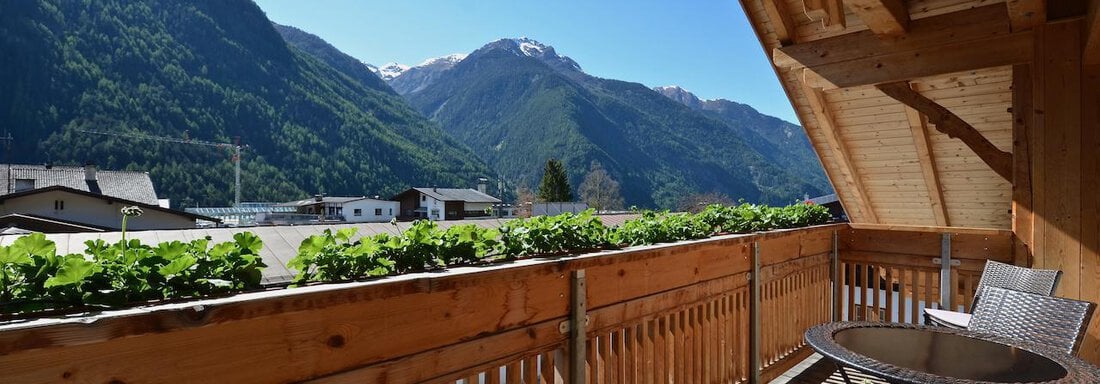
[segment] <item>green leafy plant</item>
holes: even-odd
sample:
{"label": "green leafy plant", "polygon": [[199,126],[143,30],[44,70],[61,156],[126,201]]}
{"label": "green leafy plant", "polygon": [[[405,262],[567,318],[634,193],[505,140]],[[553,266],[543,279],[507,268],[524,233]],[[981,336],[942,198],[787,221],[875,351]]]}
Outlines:
{"label": "green leafy plant", "polygon": [[298,285],[312,281],[344,281],[362,277],[386,275],[394,271],[395,262],[379,255],[380,249],[390,240],[382,236],[352,240],[358,229],[354,228],[343,228],[334,233],[330,230],[325,230],[323,234],[310,236],[302,241],[297,256],[288,263],[288,267],[299,271],[294,280],[294,284]]}
{"label": "green leafy plant", "polygon": [[154,300],[200,297],[260,288],[263,263],[259,254],[263,242],[251,232],[234,234],[234,241],[209,246],[209,239],[200,239],[185,243],[177,241],[161,243],[153,247],[134,239],[108,244],[102,240],[86,241],[84,254],[56,255],[56,245],[39,233],[20,237],[10,246],[0,248],[0,312],[14,313],[85,306],[106,307],[120,307],[139,302]]}
{"label": "green leafy plant", "polygon": [[713,234],[713,227],[699,216],[685,213],[675,213],[646,211],[640,218],[628,221],[612,231],[612,241],[618,244],[631,245],[640,245],[698,239],[708,237]]}
{"label": "green leafy plant", "polygon": [[641,245],[703,238],[726,232],[747,232],[819,224],[829,220],[828,211],[820,206],[800,204],[779,208],[764,205],[742,204],[737,206],[712,205],[697,214],[644,211],[641,216],[614,228],[607,227],[589,210],[581,213],[510,220],[497,229],[482,228],[472,224],[453,226],[444,230],[432,221],[416,221],[400,235],[383,234],[353,240],[355,229],[344,229],[333,233],[329,231],[305,239],[289,266],[298,271],[294,283],[345,281],[391,274],[435,270],[459,265],[504,259],[568,253],[580,253],[626,245]]}
{"label": "green leafy plant", "polygon": [[309,237],[302,242],[298,255],[287,265],[299,272],[294,281],[295,286],[310,282],[348,281],[359,278],[381,276],[393,273],[402,273],[440,269],[446,267],[481,261],[492,254],[498,245],[499,231],[473,225],[461,225],[442,230],[433,221],[415,221],[412,226],[400,235],[383,234],[351,240],[355,233],[355,228],[343,229],[334,233],[328,230],[322,234]]}
{"label": "green leafy plant", "polygon": [[610,246],[609,237],[609,229],[594,215],[592,210],[587,210],[579,214],[565,213],[555,216],[538,216],[526,219],[517,219],[506,222],[499,229],[501,236],[501,252],[508,258],[540,254],[550,254],[574,251],[588,251]]}
{"label": "green leafy plant", "polygon": [[[460,265],[535,256],[590,252],[594,250],[704,238],[719,233],[748,232],[822,224],[830,220],[828,209],[818,205],[799,203],[783,207],[748,204],[733,206],[711,205],[698,214],[643,211],[640,217],[610,229],[590,210],[581,213],[510,220],[495,230],[472,225],[458,225],[443,229],[431,221],[416,221],[400,235],[381,234],[358,238],[355,227],[329,231],[304,239],[288,266],[298,272],[292,286],[315,282],[333,282],[440,269]],[[78,307],[121,307],[154,300],[194,298],[257,289],[262,285],[262,240],[250,232],[236,233],[231,241],[211,245],[209,237],[188,242],[172,241],[149,246],[135,239],[123,239],[111,245],[102,240],[87,241],[83,254],[57,255],[55,244],[39,233],[22,236],[8,246],[0,247],[0,313],[18,313]],[[124,212],[124,218],[137,217]]]}

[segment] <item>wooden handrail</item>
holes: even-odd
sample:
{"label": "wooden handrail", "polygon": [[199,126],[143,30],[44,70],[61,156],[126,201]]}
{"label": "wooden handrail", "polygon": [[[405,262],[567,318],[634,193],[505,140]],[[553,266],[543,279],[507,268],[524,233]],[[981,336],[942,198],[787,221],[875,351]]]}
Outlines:
{"label": "wooden handrail", "polygon": [[[15,381],[55,381],[62,377],[80,381],[298,381],[333,382],[508,381],[542,379],[548,382],[568,382],[570,368],[569,319],[585,319],[584,346],[583,367],[572,365],[585,382],[602,383],[652,380],[744,382],[758,372],[762,383],[778,375],[806,354],[801,333],[810,326],[830,320],[833,303],[832,253],[835,248],[840,264],[842,294],[853,298],[857,288],[872,292],[886,291],[881,279],[866,279],[868,269],[911,297],[936,299],[922,272],[899,260],[928,260],[923,243],[935,233],[859,229],[843,224],[749,235],[739,235],[584,255],[385,279],[380,281],[328,285],[177,305],[171,309],[134,310],[88,323],[76,322],[0,327],[0,376]],[[975,260],[989,251],[1011,246],[1011,236],[959,235],[953,253]],[[571,309],[572,273],[584,270],[586,290],[584,315]],[[968,267],[957,270],[957,303],[964,305],[977,276]],[[869,243],[874,240],[915,242],[913,247],[900,247],[918,254],[886,253]],[[760,371],[749,365],[750,339],[759,337]],[[753,242],[759,243],[759,272],[749,280]],[[750,284],[756,284],[760,294],[759,311],[750,313]],[[173,369],[155,369],[165,356],[173,356]],[[749,317],[760,316],[760,332],[750,333]],[[871,297],[861,311],[883,304],[884,299]],[[847,313],[856,315],[855,302],[844,302]]]}

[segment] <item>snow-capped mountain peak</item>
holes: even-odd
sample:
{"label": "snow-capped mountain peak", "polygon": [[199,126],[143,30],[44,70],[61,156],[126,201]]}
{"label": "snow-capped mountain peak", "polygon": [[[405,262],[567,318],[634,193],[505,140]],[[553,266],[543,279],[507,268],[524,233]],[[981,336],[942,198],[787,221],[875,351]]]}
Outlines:
{"label": "snow-capped mountain peak", "polygon": [[517,54],[535,58],[547,63],[559,69],[563,69],[583,72],[580,66],[575,61],[568,57],[558,55],[553,47],[534,40],[527,37],[502,39],[488,45],[486,47],[503,47]]}
{"label": "snow-capped mountain peak", "polygon": [[654,90],[669,98],[695,109],[701,108],[704,102],[693,93],[677,85],[673,85],[669,86],[663,86],[655,87]]}
{"label": "snow-capped mountain peak", "polygon": [[669,86],[661,86],[655,87],[655,90],[662,92],[678,92],[676,93],[682,92],[686,92],[691,93],[678,85],[671,85]]}
{"label": "snow-capped mountain peak", "polygon": [[545,45],[537,41],[524,37],[516,39],[512,39],[519,47],[521,52],[527,56],[538,57],[545,55],[548,51],[553,55],[553,48]]}
{"label": "snow-capped mountain peak", "polygon": [[401,94],[408,94],[422,89],[439,77],[444,72],[449,70],[467,57],[467,54],[459,53],[438,57],[430,58],[415,66],[401,66],[400,70],[394,69],[391,77],[383,77],[394,90]]}
{"label": "snow-capped mountain peak", "polygon": [[428,59],[416,66],[417,67],[423,67],[435,65],[440,65],[453,66],[467,57],[467,54],[461,53],[457,53]]}
{"label": "snow-capped mountain peak", "polygon": [[410,66],[394,62],[391,62],[380,67],[376,67],[370,64],[366,64],[369,69],[385,81],[388,81],[399,76],[410,68]]}

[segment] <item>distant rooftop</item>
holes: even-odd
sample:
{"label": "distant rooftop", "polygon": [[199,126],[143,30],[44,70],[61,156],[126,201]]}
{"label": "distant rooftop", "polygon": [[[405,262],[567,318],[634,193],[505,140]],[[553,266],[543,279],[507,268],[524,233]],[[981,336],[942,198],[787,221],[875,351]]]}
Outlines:
{"label": "distant rooftop", "polygon": [[840,201],[836,193],[816,197],[808,199],[807,201],[818,205],[822,205],[836,202]]}
{"label": "distant rooftop", "polygon": [[364,196],[354,197],[324,196],[319,201],[316,197],[311,198],[275,204],[274,207],[297,207],[322,203],[342,204],[344,203],[361,200],[380,200]]}
{"label": "distant rooftop", "polygon": [[420,187],[412,189],[442,201],[462,201],[470,203],[500,203],[501,200],[489,195],[473,189]]}
{"label": "distant rooftop", "polygon": [[19,191],[56,186],[62,186],[74,189],[152,205],[158,205],[157,196],[152,182],[147,172],[129,171],[95,170],[94,174],[95,180],[86,180],[86,171],[84,166],[55,166],[20,164],[0,164],[0,195],[9,194]]}

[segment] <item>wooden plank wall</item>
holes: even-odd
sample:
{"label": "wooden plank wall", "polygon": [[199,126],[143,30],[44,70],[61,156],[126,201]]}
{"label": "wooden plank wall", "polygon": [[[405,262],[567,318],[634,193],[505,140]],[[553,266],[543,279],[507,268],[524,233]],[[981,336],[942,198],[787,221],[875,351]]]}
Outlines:
{"label": "wooden plank wall", "polygon": [[[1029,69],[1032,81],[1031,113],[1016,117],[1025,124],[1017,130],[1026,138],[1030,155],[1028,159],[1031,173],[1030,183],[1020,183],[1014,193],[1017,205],[1031,204],[1031,213],[1024,208],[1016,212],[1014,227],[1020,231],[1021,249],[1031,252],[1027,257],[1035,267],[1059,269],[1064,272],[1057,295],[1100,303],[1100,223],[1100,205],[1100,137],[1100,104],[1097,93],[1100,88],[1100,67],[1082,65],[1083,21],[1078,18],[1035,27],[1035,57]],[[1081,356],[1095,363],[1100,363],[1100,314],[1094,318],[1080,352]]]}
{"label": "wooden plank wall", "polygon": [[[495,382],[533,375],[554,380],[563,376],[562,364],[568,344],[558,325],[569,317],[570,273],[583,268],[587,274],[588,338],[587,373],[592,382],[659,381],[675,377],[694,377],[700,380],[740,382],[748,376],[747,285],[753,242],[760,241],[767,286],[763,316],[768,368],[764,375],[778,375],[800,346],[804,328],[825,320],[822,257],[832,249],[832,234],[844,224],[755,235],[733,236],[560,259],[524,260],[511,264],[396,277],[379,281],[318,286],[250,294],[177,306],[174,310],[142,311],[97,320],[35,327],[6,326],[0,330],[0,376],[7,382],[291,382],[309,380],[320,382]],[[791,307],[807,308],[817,304],[817,310],[790,317]]]}

